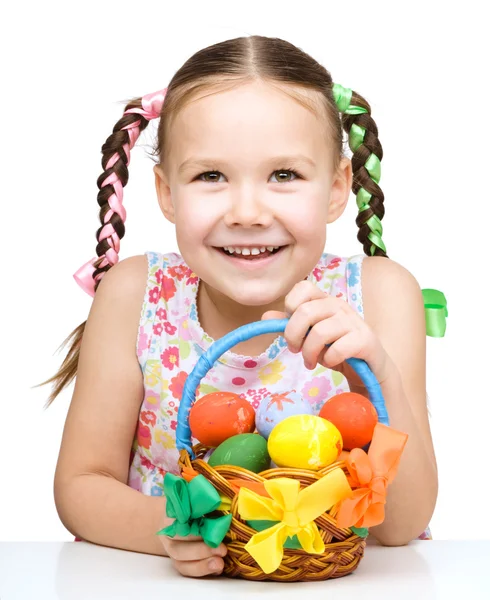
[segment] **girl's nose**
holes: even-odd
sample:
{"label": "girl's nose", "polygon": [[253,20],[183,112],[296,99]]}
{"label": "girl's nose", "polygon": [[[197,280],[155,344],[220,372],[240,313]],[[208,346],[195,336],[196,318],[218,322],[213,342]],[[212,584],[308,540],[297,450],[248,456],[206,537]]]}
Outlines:
{"label": "girl's nose", "polygon": [[224,216],[224,221],[226,225],[232,227],[236,225],[241,225],[245,227],[250,227],[256,225],[269,226],[273,220],[273,216],[270,208],[266,203],[261,200],[259,193],[256,189],[243,190],[243,189],[232,195],[229,207]]}

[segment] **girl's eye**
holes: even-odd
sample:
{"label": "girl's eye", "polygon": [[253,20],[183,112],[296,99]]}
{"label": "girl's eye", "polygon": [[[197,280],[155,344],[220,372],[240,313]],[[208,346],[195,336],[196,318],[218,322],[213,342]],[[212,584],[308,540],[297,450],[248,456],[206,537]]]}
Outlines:
{"label": "girl's eye", "polygon": [[202,176],[219,174],[221,172],[217,171],[208,171],[203,173],[202,173],[195,178],[196,180],[207,181],[214,183],[218,183],[220,182],[216,179],[212,179],[208,180],[206,179],[201,179]]}
{"label": "girl's eye", "polygon": [[[211,182],[216,183],[220,182],[216,179],[201,179],[202,175],[203,176],[218,174],[223,175],[218,171],[209,171],[202,173],[195,178],[203,181]],[[289,173],[293,174],[295,178],[301,178],[301,176],[298,172],[293,169],[280,169],[273,172],[273,174],[280,173],[280,174]],[[285,182],[291,181],[291,179],[282,178],[282,181]]]}
{"label": "girl's eye", "polygon": [[[298,172],[293,169],[280,169],[276,171],[274,171],[274,175],[276,173],[283,174],[288,173],[293,174],[295,178],[301,178],[301,177]],[[285,182],[291,181],[291,179],[286,179],[282,178],[282,181]]]}

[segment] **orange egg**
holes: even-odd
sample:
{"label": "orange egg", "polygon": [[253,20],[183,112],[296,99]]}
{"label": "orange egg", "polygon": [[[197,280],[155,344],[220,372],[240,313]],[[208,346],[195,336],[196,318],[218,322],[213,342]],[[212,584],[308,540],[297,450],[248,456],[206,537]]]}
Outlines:
{"label": "orange egg", "polygon": [[236,435],[246,433],[253,433],[255,429],[255,412],[251,404],[235,393],[227,392],[214,392],[204,396],[195,402],[189,413],[189,424],[193,436],[206,446],[216,447],[229,438]]}
{"label": "orange egg", "polygon": [[335,425],[341,433],[344,445],[344,450],[351,450],[355,448],[362,448],[371,441],[375,425],[378,421],[378,416],[374,407],[370,401],[362,395],[352,392],[344,392],[336,395],[327,400],[319,412],[319,416],[329,421]]}

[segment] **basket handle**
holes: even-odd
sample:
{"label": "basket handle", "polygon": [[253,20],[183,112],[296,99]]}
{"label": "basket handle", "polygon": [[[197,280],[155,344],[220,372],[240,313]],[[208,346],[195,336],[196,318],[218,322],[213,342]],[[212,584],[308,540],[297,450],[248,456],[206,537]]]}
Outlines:
{"label": "basket handle", "polygon": [[[239,343],[245,341],[262,334],[278,332],[284,332],[289,319],[267,319],[244,325],[232,331],[213,343],[200,358],[186,380],[183,390],[178,412],[176,435],[176,444],[179,451],[186,449],[192,459],[195,459],[191,443],[191,431],[189,425],[189,413],[195,401],[196,391],[201,381],[212,367],[217,359],[224,353]],[[357,373],[366,387],[371,401],[378,415],[379,422],[386,425],[390,425],[384,399],[379,383],[368,365],[364,360],[356,358],[349,358],[345,360]],[[326,344],[327,348],[332,344]]]}

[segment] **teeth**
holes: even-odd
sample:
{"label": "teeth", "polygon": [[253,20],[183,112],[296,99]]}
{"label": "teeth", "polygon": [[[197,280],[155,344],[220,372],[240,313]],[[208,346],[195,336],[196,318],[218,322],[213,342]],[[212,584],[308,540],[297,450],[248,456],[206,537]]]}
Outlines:
{"label": "teeth", "polygon": [[264,247],[257,248],[259,247],[246,248],[224,247],[223,249],[231,254],[235,253],[240,255],[241,254],[246,256],[251,255],[257,255],[263,253],[267,250],[271,252],[274,250],[279,248],[279,246],[268,246]]}

